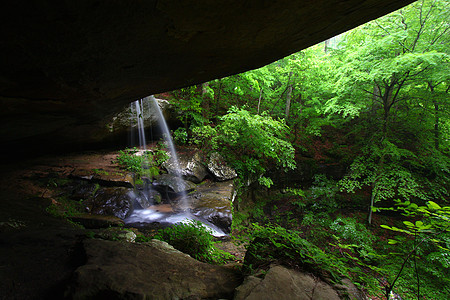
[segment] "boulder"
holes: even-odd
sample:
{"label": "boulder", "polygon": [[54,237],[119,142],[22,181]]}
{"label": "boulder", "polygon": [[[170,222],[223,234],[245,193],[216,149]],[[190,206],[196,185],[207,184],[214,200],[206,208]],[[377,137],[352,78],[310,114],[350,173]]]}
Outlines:
{"label": "boulder", "polygon": [[208,181],[198,186],[197,187],[195,192],[191,194],[192,210],[191,210],[194,215],[204,219],[219,227],[226,233],[231,232],[232,214],[232,199],[234,192],[234,186],[231,181],[221,182],[212,182]]}
{"label": "boulder", "polygon": [[105,240],[118,241],[130,242],[134,242],[137,236],[135,232],[134,233],[132,229],[126,229],[114,227],[109,227],[111,228],[106,228],[101,230],[97,232],[95,236]]}
{"label": "boulder", "polygon": [[351,299],[353,300],[362,299],[359,294],[348,294],[344,295],[339,293],[335,288],[319,279],[308,274],[298,272],[281,266],[276,265],[270,267],[264,278],[258,278],[254,276],[250,276],[245,279],[242,285],[236,289],[234,300],[270,300],[274,299],[295,300],[330,300]]}
{"label": "boulder", "polygon": [[238,176],[235,170],[228,166],[226,162],[220,154],[216,152],[215,152],[210,155],[210,157],[207,166],[209,171],[213,174],[215,179],[219,181],[223,181],[230,180]]}
{"label": "boulder", "polygon": [[161,203],[162,199],[161,194],[157,191],[153,189],[149,188],[144,188],[142,189],[137,189],[131,192],[132,197],[135,201],[142,209],[146,209],[152,206],[152,205]]}
{"label": "boulder", "polygon": [[133,207],[133,199],[130,194],[128,188],[120,187],[100,187],[95,193],[94,197],[86,201],[88,211],[93,214],[115,216],[119,218],[124,219],[131,214]]}
{"label": "boulder", "polygon": [[186,192],[195,189],[196,185],[193,183],[189,181],[183,179],[175,175],[171,174],[162,174],[154,181],[154,185],[158,188],[168,188],[172,191],[176,193]]}
{"label": "boulder", "polygon": [[88,181],[92,183],[97,183],[103,186],[116,187],[120,187],[133,188],[133,178],[130,173],[116,172],[110,172],[99,170],[96,172],[91,169],[76,168],[68,177],[72,179]]}
{"label": "boulder", "polygon": [[113,216],[96,215],[88,214],[81,214],[83,215],[79,215],[71,217],[70,216],[70,220],[76,223],[82,224],[85,228],[89,229],[108,228],[114,226],[123,226],[124,224],[123,220],[117,217]]}
{"label": "boulder", "polygon": [[164,242],[154,240],[148,243],[140,244],[91,239],[83,242],[87,260],[86,264],[79,267],[75,272],[75,276],[68,289],[67,294],[71,299],[165,299],[212,299],[231,298],[235,288],[241,283],[239,271],[222,266],[211,265],[200,262],[183,253],[179,252]]}
{"label": "boulder", "polygon": [[[137,129],[137,114],[135,105],[133,103],[126,105],[116,114],[109,120],[106,126],[111,134],[115,135],[128,132]],[[141,115],[143,124],[146,130],[150,129],[154,138],[161,136],[159,126],[159,115],[154,108],[153,100],[149,97],[146,97],[141,100],[143,109]],[[160,109],[165,119],[166,123],[174,125],[179,123],[176,117],[176,113],[173,108],[167,100],[155,98]]]}
{"label": "boulder", "polygon": [[162,165],[167,170],[169,174],[177,174],[178,167],[182,176],[187,180],[191,181],[195,183],[199,183],[203,181],[206,177],[208,175],[208,171],[203,162],[204,161],[199,153],[195,152],[193,156],[179,152],[178,157],[179,166],[177,166],[173,158],[171,158]]}

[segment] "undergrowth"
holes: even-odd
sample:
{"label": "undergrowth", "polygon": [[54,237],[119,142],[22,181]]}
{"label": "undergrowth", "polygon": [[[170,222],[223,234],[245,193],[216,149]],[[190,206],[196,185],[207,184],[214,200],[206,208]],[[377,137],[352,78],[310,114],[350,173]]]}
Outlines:
{"label": "undergrowth", "polygon": [[[184,223],[178,223],[170,227],[159,230],[152,238],[164,241],[168,243],[178,250],[185,253],[198,260],[209,263],[218,264],[225,263],[225,262],[234,258],[231,254],[217,248],[214,241],[214,237],[210,234],[213,233],[200,222],[191,220],[191,221]],[[138,241],[145,241],[148,239],[140,237]]]}

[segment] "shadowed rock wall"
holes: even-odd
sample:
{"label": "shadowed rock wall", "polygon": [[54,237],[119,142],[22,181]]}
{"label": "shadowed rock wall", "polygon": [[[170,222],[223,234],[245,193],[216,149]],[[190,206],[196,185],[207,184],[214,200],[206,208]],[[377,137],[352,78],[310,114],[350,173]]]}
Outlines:
{"label": "shadowed rock wall", "polygon": [[190,0],[178,1],[168,0],[126,1],[99,0],[57,1],[45,0],[19,1],[6,1],[0,5],[0,88],[1,122],[0,135],[2,147],[34,146],[35,150],[48,151],[62,146],[85,145],[104,140],[108,133],[105,125],[109,118],[127,103],[148,95],[214,79],[258,67],[319,42],[412,2],[411,0],[313,0],[248,1],[224,0],[220,1]]}

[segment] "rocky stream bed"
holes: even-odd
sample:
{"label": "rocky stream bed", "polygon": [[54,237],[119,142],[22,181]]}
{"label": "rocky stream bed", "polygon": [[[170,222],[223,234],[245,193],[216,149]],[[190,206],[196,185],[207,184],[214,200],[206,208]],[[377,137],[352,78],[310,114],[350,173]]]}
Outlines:
{"label": "rocky stream bed", "polygon": [[[274,265],[266,272],[256,273],[247,277],[242,274],[240,266],[245,254],[245,248],[222,236],[220,248],[236,256],[236,260],[222,266],[212,265],[200,262],[162,242],[155,240],[145,243],[135,243],[131,233],[151,229],[155,224],[132,218],[137,211],[150,211],[163,214],[176,214],[179,209],[175,187],[161,179],[156,190],[159,194],[170,193],[169,197],[162,196],[162,204],[143,207],[134,201],[139,192],[133,185],[132,177],[112,163],[117,152],[93,152],[73,155],[56,156],[3,164],[1,169],[0,234],[0,299],[342,299],[342,291],[325,283],[318,278]],[[231,225],[231,208],[234,192],[233,182],[222,176],[231,173],[223,170],[215,173],[206,167],[199,172],[193,172],[194,162],[199,159],[191,153],[181,154],[182,167],[188,193],[192,215],[228,233]],[[346,295],[350,295],[352,299],[361,299],[352,283],[347,282]],[[67,203],[72,203],[85,210],[84,214],[72,214]],[[69,220],[55,216],[55,206],[65,212]],[[136,229],[125,231],[123,237],[117,234],[123,227],[131,227]],[[107,233],[115,229],[114,239]]]}

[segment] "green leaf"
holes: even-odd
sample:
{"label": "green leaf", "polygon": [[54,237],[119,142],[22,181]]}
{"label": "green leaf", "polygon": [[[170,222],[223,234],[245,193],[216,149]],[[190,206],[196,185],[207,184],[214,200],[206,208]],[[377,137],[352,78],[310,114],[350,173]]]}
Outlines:
{"label": "green leaf", "polygon": [[437,210],[442,208],[441,207],[441,206],[436,203],[432,201],[428,201],[427,205],[429,209]]}
{"label": "green leaf", "polygon": [[408,227],[412,228],[416,226],[411,222],[409,221],[404,221],[403,223]]}

